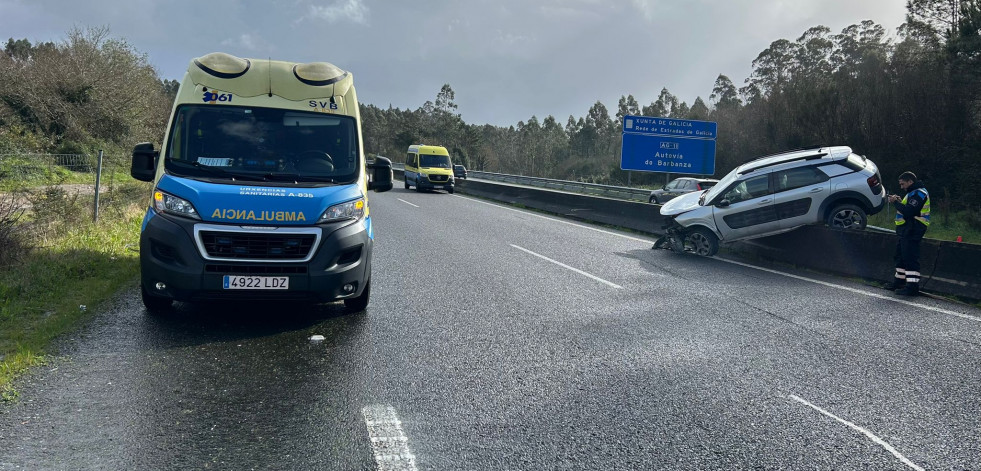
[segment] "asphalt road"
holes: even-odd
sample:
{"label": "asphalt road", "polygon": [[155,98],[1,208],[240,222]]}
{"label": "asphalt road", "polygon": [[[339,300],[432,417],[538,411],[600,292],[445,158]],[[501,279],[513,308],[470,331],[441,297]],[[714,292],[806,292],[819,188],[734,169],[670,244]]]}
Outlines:
{"label": "asphalt road", "polygon": [[144,314],[135,286],[104,309],[83,331],[61,342],[59,357],[20,382],[21,401],[0,406],[0,469],[903,469],[981,469],[981,310],[927,298],[903,301],[882,290],[815,274],[755,268],[730,261],[654,251],[648,238],[552,218],[457,195],[396,190],[370,196],[376,235],[372,301],[365,313],[346,315],[339,305],[247,304],[182,305],[169,317]]}

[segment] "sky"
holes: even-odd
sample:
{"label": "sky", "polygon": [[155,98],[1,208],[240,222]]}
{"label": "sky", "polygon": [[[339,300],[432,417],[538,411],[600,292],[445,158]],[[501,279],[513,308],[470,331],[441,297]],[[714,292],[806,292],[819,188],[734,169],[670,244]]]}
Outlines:
{"label": "sky", "polygon": [[663,87],[690,106],[700,96],[707,104],[716,78],[725,73],[738,88],[752,72],[752,61],[776,39],[794,40],[810,27],[824,24],[834,33],[867,19],[882,25],[894,37],[905,16],[905,0],[329,0],[206,0],[0,0],[0,41],[25,38],[32,42],[62,42],[71,28],[108,27],[112,37],[126,40],[136,51],[144,53],[163,79],[180,80],[192,59],[218,50],[242,57],[307,62],[329,62],[353,73],[360,102],[386,108],[416,109],[435,98],[444,83],[452,87],[459,112],[467,123],[509,126],[536,116],[540,121],[552,114],[563,126],[569,116],[582,117],[600,100],[614,117],[620,96],[633,95],[642,106],[654,102]]}

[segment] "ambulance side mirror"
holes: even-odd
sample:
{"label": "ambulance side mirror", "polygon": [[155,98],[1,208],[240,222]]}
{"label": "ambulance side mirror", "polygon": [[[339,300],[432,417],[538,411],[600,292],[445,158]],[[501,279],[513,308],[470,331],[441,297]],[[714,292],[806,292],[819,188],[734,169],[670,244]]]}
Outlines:
{"label": "ambulance side mirror", "polygon": [[393,173],[391,160],[384,157],[377,156],[373,162],[368,163],[366,167],[371,170],[369,185],[369,190],[374,190],[378,192],[390,191],[393,187]]}
{"label": "ambulance side mirror", "polygon": [[142,181],[151,182],[154,180],[156,172],[156,163],[160,151],[154,150],[153,143],[139,143],[135,146],[132,157],[131,172],[131,176],[136,179]]}

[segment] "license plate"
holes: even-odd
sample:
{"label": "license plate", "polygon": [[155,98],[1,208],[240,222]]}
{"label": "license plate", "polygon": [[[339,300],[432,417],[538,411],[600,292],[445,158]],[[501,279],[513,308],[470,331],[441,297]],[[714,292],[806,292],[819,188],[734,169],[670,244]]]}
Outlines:
{"label": "license plate", "polygon": [[289,289],[289,277],[257,276],[241,276],[225,275],[223,278],[223,289],[230,289],[272,290],[285,290]]}

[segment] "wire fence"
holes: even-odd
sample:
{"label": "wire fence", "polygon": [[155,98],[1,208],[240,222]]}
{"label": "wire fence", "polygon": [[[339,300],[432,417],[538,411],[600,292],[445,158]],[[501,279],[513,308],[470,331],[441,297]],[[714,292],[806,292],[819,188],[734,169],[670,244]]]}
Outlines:
{"label": "wire fence", "polygon": [[0,154],[0,192],[30,191],[34,189],[58,186],[67,192],[85,196],[91,195],[93,199],[93,219],[98,220],[100,194],[111,193],[115,184],[116,165],[111,159],[106,160],[100,150],[99,155],[81,154],[38,154],[34,153]]}

